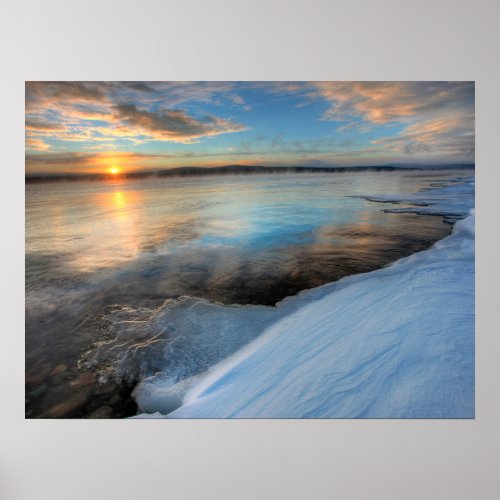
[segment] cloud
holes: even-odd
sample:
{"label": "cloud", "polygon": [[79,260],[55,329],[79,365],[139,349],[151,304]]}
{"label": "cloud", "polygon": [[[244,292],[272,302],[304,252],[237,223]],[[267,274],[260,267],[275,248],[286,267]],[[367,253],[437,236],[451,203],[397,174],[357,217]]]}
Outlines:
{"label": "cloud", "polygon": [[347,121],[359,118],[370,123],[383,124],[394,121],[407,121],[424,116],[435,115],[444,111],[454,110],[462,108],[474,108],[474,82],[316,82],[312,84],[313,94],[324,99],[330,103],[330,107],[325,112],[323,118],[332,120]]}
{"label": "cloud", "polygon": [[213,103],[218,104],[220,99],[228,98],[231,99],[231,93],[237,85],[233,82],[143,82],[154,91],[146,95],[142,92],[140,96],[141,102],[162,102],[164,108],[169,109],[175,108],[187,102]]}
{"label": "cloud", "polygon": [[143,82],[117,82],[118,84],[128,88],[131,90],[134,90],[140,92],[152,93],[156,92],[155,88],[151,85],[147,83]]}
{"label": "cloud", "polygon": [[47,132],[54,131],[63,130],[66,128],[63,124],[45,121],[42,120],[28,119],[25,123],[26,130],[37,131]]}
{"label": "cloud", "polygon": [[285,143],[285,136],[282,132],[278,132],[273,138],[271,144],[273,148],[279,147]]}
{"label": "cloud", "polygon": [[39,120],[26,120],[25,127],[26,136],[25,145],[26,150],[31,151],[46,151],[50,149],[50,146],[44,139],[53,135],[54,134],[65,130],[65,126],[61,124]]}
{"label": "cloud", "polygon": [[235,104],[242,107],[245,111],[251,111],[252,107],[239,95],[235,94],[230,97],[234,104]]}
{"label": "cloud", "polygon": [[99,155],[91,153],[67,152],[69,153],[59,153],[37,154],[27,154],[25,157],[26,165],[74,165],[79,164],[79,165],[92,163]]}
{"label": "cloud", "polygon": [[223,133],[243,131],[247,128],[243,125],[239,124],[220,118],[208,115],[198,120],[188,115],[185,110],[167,110],[156,112],[152,112],[140,110],[135,106],[130,104],[119,104],[114,108],[117,117],[128,125],[139,130],[140,132],[157,140],[165,140],[177,142],[191,142],[202,137],[218,135]]}
{"label": "cloud", "polygon": [[27,150],[38,151],[46,151],[50,149],[50,146],[43,141],[43,140],[35,138],[27,137],[25,142],[25,146]]}
{"label": "cloud", "polygon": [[111,82],[70,82],[58,81],[54,82],[44,81],[35,81],[31,82],[26,82],[25,86],[27,99],[36,99],[40,98],[47,99],[55,98],[59,100],[68,100],[89,101],[93,102],[105,99],[107,90],[114,84]]}
{"label": "cloud", "polygon": [[[32,82],[26,82],[26,131],[29,136],[38,139],[75,142],[87,142],[90,148],[96,142],[124,140],[137,145],[151,140],[191,143],[202,138],[245,130],[245,126],[227,119],[209,114],[202,116],[193,116],[184,109],[175,108],[178,103],[188,100],[208,102],[217,94],[232,89],[232,82]],[[246,105],[242,98],[229,94],[229,98],[245,107]]]}
{"label": "cloud", "polygon": [[336,130],[342,132],[353,128],[358,132],[370,130],[376,132],[377,127],[398,123],[405,125],[402,131],[390,137],[382,137],[371,142],[375,145],[383,147],[387,151],[409,156],[422,155],[447,155],[451,157],[471,157],[474,153],[475,132],[474,117],[474,82],[311,82],[312,95],[326,101],[330,105],[322,116],[323,120],[339,121],[346,122]]}
{"label": "cloud", "polygon": [[109,103],[108,92],[111,84],[108,82],[26,82],[25,87],[25,93],[26,113],[30,113],[43,111],[49,109],[71,107],[76,105],[89,103],[94,105],[98,103],[106,104]]}
{"label": "cloud", "polygon": [[475,151],[474,114],[466,115],[455,115],[441,116],[407,126],[402,133],[396,136],[373,140],[374,144],[382,146],[391,151],[402,152],[409,155],[428,154],[446,154],[452,157],[473,157]]}
{"label": "cloud", "polygon": [[[29,154],[39,154],[46,159],[27,158],[27,164],[39,167],[53,161],[54,168],[64,165],[92,168],[105,158],[90,151],[132,149],[141,151],[141,145],[154,141],[165,143],[148,146],[165,152],[161,159],[148,156],[125,161],[157,166],[163,161],[182,164],[185,159],[221,158],[221,163],[228,154],[228,142],[211,141],[203,151],[182,146],[169,147],[167,143],[192,144],[214,136],[248,130],[240,116],[246,116],[258,126],[265,121],[265,126],[254,131],[253,137],[243,136],[230,155],[267,159],[287,158],[288,163],[317,160],[332,162],[369,158],[392,158],[401,161],[412,158],[441,157],[471,158],[474,153],[474,82],[26,82],[26,149]],[[288,129],[292,111],[303,120],[303,134]],[[68,156],[65,151],[87,151],[91,156]],[[286,112],[269,118],[269,102],[274,112],[281,106]],[[167,150],[179,153],[174,157],[168,154]],[[307,104],[314,105],[305,110],[300,109]],[[64,154],[61,158],[54,156],[57,152]],[[253,113],[242,115],[243,109]],[[219,110],[227,110],[226,116]]]}

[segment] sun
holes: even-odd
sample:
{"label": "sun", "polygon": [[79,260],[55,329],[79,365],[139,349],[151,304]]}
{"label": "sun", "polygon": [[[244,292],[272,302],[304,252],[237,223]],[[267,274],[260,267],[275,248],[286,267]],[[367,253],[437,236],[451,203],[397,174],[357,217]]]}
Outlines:
{"label": "sun", "polygon": [[113,166],[108,169],[108,172],[113,175],[117,175],[117,174],[121,173],[121,169],[120,168],[116,166]]}

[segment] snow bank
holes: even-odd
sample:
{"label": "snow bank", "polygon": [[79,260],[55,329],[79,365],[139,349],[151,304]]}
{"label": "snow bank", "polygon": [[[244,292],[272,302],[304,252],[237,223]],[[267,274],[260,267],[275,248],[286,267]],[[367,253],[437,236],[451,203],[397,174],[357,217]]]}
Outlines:
{"label": "snow bank", "polygon": [[474,418],[474,214],[455,224],[453,234],[439,242],[430,249],[401,260],[390,266],[370,273],[348,277],[326,288],[304,301],[302,306],[269,326],[260,337],[214,368],[188,391],[183,405],[167,416],[176,418]]}

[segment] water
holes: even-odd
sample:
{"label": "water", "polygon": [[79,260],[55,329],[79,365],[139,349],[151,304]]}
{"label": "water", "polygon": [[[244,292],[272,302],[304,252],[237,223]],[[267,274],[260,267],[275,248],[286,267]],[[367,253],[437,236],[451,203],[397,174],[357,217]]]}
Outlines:
{"label": "water", "polygon": [[[140,378],[155,373],[166,362],[175,363],[178,380],[195,375],[238,348],[245,339],[229,343],[227,335],[211,345],[209,356],[204,343],[195,334],[204,331],[200,322],[211,323],[211,334],[242,324],[232,320],[242,305],[272,306],[284,298],[350,274],[372,270],[404,256],[423,249],[450,232],[442,217],[383,212],[395,208],[393,203],[368,201],[360,196],[381,197],[391,193],[404,197],[456,177],[456,172],[395,172],[188,177],[102,182],[66,182],[26,185],[26,416],[35,417],[127,416],[137,410],[129,392]],[[170,339],[190,336],[190,349],[167,354]],[[169,318],[169,330],[152,331],[156,317]],[[212,302],[235,305],[215,314]]]}

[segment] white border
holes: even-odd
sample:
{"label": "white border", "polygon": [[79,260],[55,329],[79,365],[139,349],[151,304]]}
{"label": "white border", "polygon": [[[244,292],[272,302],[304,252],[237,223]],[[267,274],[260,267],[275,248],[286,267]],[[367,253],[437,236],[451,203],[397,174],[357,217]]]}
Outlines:
{"label": "white border", "polygon": [[[7,500],[56,500],[165,498],[180,499],[406,499],[498,499],[500,488],[499,432],[500,408],[498,395],[500,345],[495,314],[498,298],[499,268],[498,212],[498,155],[500,3],[486,0],[363,0],[340,1],[324,0],[119,0],[4,0],[0,7],[0,37],[2,108],[0,115],[2,248],[0,377],[2,390],[0,409],[0,498]],[[23,278],[24,208],[24,80],[100,80],[476,80],[477,121],[477,393],[476,420],[468,421],[148,421],[52,421],[24,420],[24,282]]]}

